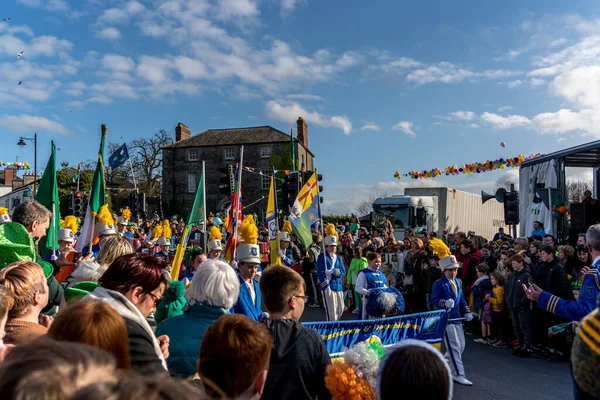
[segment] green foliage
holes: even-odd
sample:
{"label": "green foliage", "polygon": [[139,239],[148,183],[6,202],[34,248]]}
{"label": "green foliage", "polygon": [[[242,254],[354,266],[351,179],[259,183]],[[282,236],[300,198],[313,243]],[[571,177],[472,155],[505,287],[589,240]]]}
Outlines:
{"label": "green foliage", "polygon": [[323,221],[325,224],[330,223],[341,223],[345,224],[346,222],[351,223],[351,218],[355,217],[351,215],[330,215],[328,216],[323,216]]}

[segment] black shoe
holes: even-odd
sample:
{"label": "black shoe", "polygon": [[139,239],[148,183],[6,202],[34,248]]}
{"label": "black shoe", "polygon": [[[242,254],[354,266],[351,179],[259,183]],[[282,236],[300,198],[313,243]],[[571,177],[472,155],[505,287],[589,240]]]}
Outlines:
{"label": "black shoe", "polygon": [[520,356],[521,353],[523,350],[525,350],[520,347],[515,347],[512,353],[513,356],[521,357]]}
{"label": "black shoe", "polygon": [[532,356],[533,355],[531,350],[526,349],[522,349],[522,350],[518,356],[520,358],[531,358]]}
{"label": "black shoe", "polygon": [[547,358],[547,360],[554,363],[563,361],[563,355],[558,352],[552,352],[554,353],[550,353],[550,354]]}
{"label": "black shoe", "polygon": [[542,349],[542,350],[535,352],[534,355],[536,358],[543,359],[550,359],[548,358],[552,355],[551,354],[547,349]]}

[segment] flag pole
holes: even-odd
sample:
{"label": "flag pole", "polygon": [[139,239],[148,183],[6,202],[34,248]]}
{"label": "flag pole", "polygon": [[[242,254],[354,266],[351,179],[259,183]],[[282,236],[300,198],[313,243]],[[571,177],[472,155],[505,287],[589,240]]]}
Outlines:
{"label": "flag pole", "polygon": [[[276,236],[276,240],[278,244],[278,248],[280,242],[279,233],[280,229],[279,228],[279,220],[278,215],[279,213],[277,199],[277,191],[276,174],[274,166],[272,168],[273,181],[274,203],[275,220],[277,228]],[[271,259],[271,257],[269,257],[269,262]]]}
{"label": "flag pole", "polygon": [[320,224],[320,228],[322,239],[321,245],[323,253],[323,255],[325,251],[324,240],[325,237],[324,232],[324,225],[322,217],[321,207],[320,200],[320,193],[318,181],[318,170],[319,169],[315,168],[315,172],[313,172],[317,175],[315,176],[317,185],[317,191],[319,195],[319,200],[317,206],[319,217]]}
{"label": "flag pole", "polygon": [[203,159],[202,164],[202,173],[203,189],[202,187],[203,193],[203,224],[204,228],[203,239],[203,247],[202,251],[206,253],[207,247],[207,230],[206,207],[206,186],[205,181],[206,183],[205,168],[205,162]]}
{"label": "flag pole", "polygon": [[[130,168],[132,175],[134,186],[134,190],[135,188],[136,193],[139,193],[137,186],[136,180],[132,164],[131,159],[132,158],[128,156],[128,160],[130,165]],[[126,141],[125,144],[126,146]]]}
{"label": "flag pole", "polygon": [[235,259],[237,244],[238,231],[239,221],[237,221],[239,217],[239,211],[241,211],[241,189],[242,177],[243,165],[244,151],[244,147],[242,144],[240,152],[240,162],[239,164],[237,182],[238,182],[237,189],[237,209],[233,211],[236,213],[233,217],[236,219],[236,223],[234,225],[234,230],[232,233],[234,239],[232,243],[233,243],[232,256],[232,260]]}
{"label": "flag pole", "polygon": [[77,192],[79,192],[80,188],[80,163],[78,163],[77,172]]}

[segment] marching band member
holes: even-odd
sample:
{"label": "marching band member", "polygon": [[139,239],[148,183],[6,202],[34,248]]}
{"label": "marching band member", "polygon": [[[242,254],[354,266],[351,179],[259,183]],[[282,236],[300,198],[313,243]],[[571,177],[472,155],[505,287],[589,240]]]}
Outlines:
{"label": "marching band member", "polygon": [[218,226],[212,226],[210,231],[210,235],[208,245],[209,255],[209,259],[220,259],[223,251],[222,244],[221,239],[222,241],[222,234]]}
{"label": "marching band member", "polygon": [[328,236],[325,237],[324,241],[326,252],[319,255],[316,265],[316,269],[321,291],[323,292],[323,296],[327,321],[336,321],[340,319],[343,313],[344,308],[343,287],[341,279],[345,274],[345,269],[341,257],[337,256],[336,252],[337,248],[337,236],[335,236],[335,226],[332,224],[328,224],[327,231]]}
{"label": "marching band member", "polygon": [[368,267],[360,271],[357,276],[355,288],[356,292],[363,295],[361,319],[365,320],[370,318],[367,312],[367,298],[371,289],[380,288],[386,288],[386,277],[380,269],[382,261],[380,253],[372,252],[368,256]]}
{"label": "marching band member", "polygon": [[293,253],[290,247],[290,238],[289,233],[281,231],[279,232],[280,248],[278,253],[282,261],[282,264],[290,268],[294,267]]}
{"label": "marching band member", "polygon": [[262,303],[260,289],[258,282],[254,279],[257,273],[260,264],[259,251],[259,247],[257,244],[258,230],[251,215],[252,223],[248,223],[241,232],[241,237],[244,243],[238,246],[236,251],[237,255],[238,279],[240,283],[240,291],[237,302],[231,312],[242,314],[257,321],[261,319],[262,314],[261,307]]}
{"label": "marching band member", "polygon": [[129,208],[127,207],[126,207],[118,218],[117,229],[119,235],[127,238],[128,239],[134,239],[134,237],[131,233],[127,231],[127,226],[129,225],[129,221],[131,216],[131,212]]}

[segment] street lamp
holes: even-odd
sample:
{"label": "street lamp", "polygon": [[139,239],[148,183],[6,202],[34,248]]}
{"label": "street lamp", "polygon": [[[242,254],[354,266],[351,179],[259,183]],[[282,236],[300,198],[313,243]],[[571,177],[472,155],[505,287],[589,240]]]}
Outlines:
{"label": "street lamp", "polygon": [[20,137],[20,139],[17,145],[22,148],[27,145],[26,144],[26,140],[34,143],[34,180],[33,185],[34,198],[35,198],[37,186],[37,133],[34,133],[34,137],[32,138]]}

